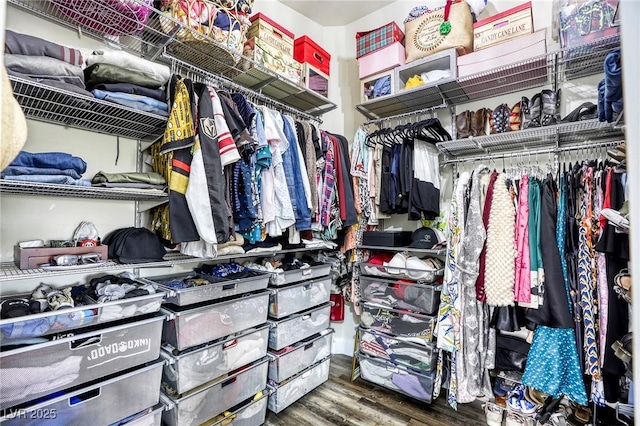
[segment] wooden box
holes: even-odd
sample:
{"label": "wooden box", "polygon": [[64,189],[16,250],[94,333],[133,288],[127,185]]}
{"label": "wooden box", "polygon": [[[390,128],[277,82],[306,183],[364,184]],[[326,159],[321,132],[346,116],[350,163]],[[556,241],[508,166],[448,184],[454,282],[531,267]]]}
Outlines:
{"label": "wooden box", "polygon": [[273,47],[279,50],[284,54],[291,56],[294,56],[294,34],[278,24],[263,14],[259,13],[249,18],[252,23],[247,33],[247,38],[258,38],[264,41]]}
{"label": "wooden box", "polygon": [[361,80],[361,99],[362,103],[376,99],[378,99],[393,95],[396,87],[394,70],[389,70]]}
{"label": "wooden box", "polygon": [[[245,43],[244,48],[244,55],[265,68],[274,72],[291,81],[297,85],[301,85],[301,64],[293,59],[290,55],[286,55],[279,50],[258,38],[252,38]],[[245,61],[243,67],[247,71],[253,66],[250,62]]]}
{"label": "wooden box", "polygon": [[308,63],[304,63],[302,66],[302,75],[303,85],[309,89],[327,98],[328,98],[329,83],[330,77],[324,73]]}
{"label": "wooden box", "polygon": [[533,29],[532,6],[531,1],[518,6],[480,21],[473,24],[474,42],[474,51],[480,50],[521,36],[533,33]]}
{"label": "wooden box", "polygon": [[27,248],[20,248],[17,244],[14,248],[14,263],[21,269],[32,269],[39,268],[41,264],[51,263],[53,257],[59,255],[67,254],[72,255],[80,255],[90,253],[100,253],[103,261],[108,259],[108,245],[101,245],[90,247],[59,247],[53,248],[49,247]]}

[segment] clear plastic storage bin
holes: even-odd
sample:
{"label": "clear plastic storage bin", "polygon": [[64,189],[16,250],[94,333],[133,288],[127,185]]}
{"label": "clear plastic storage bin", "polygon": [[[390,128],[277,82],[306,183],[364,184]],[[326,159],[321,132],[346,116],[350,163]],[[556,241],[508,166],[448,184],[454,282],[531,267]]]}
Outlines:
{"label": "clear plastic storage bin", "polygon": [[173,397],[169,396],[163,397],[170,409],[163,413],[163,423],[168,426],[184,426],[197,425],[212,419],[218,415],[251,397],[264,389],[267,378],[268,361],[266,357],[261,360],[242,370],[222,377],[212,382],[184,394]]}
{"label": "clear plastic storage bin", "polygon": [[163,362],[156,362],[139,369],[78,389],[39,403],[19,409],[8,409],[4,417],[0,418],[0,423],[7,426],[38,426],[45,424],[71,426],[86,426],[90,424],[111,424],[159,403],[160,383]]}
{"label": "clear plastic storage bin", "polygon": [[267,389],[264,389],[262,392],[233,408],[228,410],[229,414],[225,416],[218,416],[213,421],[205,422],[202,426],[260,426],[265,422],[266,416],[268,397]]}
{"label": "clear plastic storage bin", "polygon": [[167,305],[162,309],[168,316],[169,321],[165,323],[163,330],[163,340],[180,351],[263,324],[267,318],[269,292],[265,290],[257,293],[213,303],[200,304],[183,307],[172,305]]}
{"label": "clear plastic storage bin", "polygon": [[360,286],[363,300],[387,306],[391,308],[402,308],[431,315],[436,313],[438,309],[440,301],[440,291],[439,287],[432,285],[418,283],[413,281],[403,280],[391,280],[382,278],[367,276],[360,276]]}
{"label": "clear plastic storage bin", "polygon": [[164,368],[163,377],[163,382],[177,393],[181,394],[210,381],[220,376],[264,357],[267,353],[267,348],[269,328],[266,324],[257,328],[253,328],[215,341],[203,347],[194,348],[183,352],[171,351],[171,348],[164,346],[161,352],[162,357],[167,360],[167,364]]}
{"label": "clear plastic storage bin", "polygon": [[[185,279],[200,276],[193,272],[188,274],[167,275],[167,276],[144,278],[139,280],[145,282],[154,282],[168,294],[166,302],[179,306],[185,306],[247,293],[267,288],[269,281],[270,275],[266,273],[256,272],[255,276],[239,279],[224,280],[220,282],[182,289],[173,289],[164,285],[168,281]],[[206,280],[206,275],[202,277]]]}
{"label": "clear plastic storage bin", "polygon": [[291,378],[285,382],[271,385],[272,389],[272,393],[269,397],[268,408],[277,414],[305,395],[328,380],[329,376],[330,357],[312,366],[306,370]]}
{"label": "clear plastic storage bin", "polygon": [[419,400],[431,403],[433,391],[433,385],[435,377],[435,370],[431,373],[423,373],[377,358],[366,355],[361,353],[357,353],[360,369],[360,375],[363,379],[381,386],[404,394]]}
{"label": "clear plastic storage bin", "polygon": [[433,270],[412,269],[395,267],[393,266],[385,266],[377,264],[373,264],[364,262],[359,263],[360,270],[362,275],[366,275],[397,279],[406,279],[413,280],[425,283],[432,283],[437,281],[444,273],[444,268]]}
{"label": "clear plastic storage bin", "polygon": [[364,328],[369,328],[389,334],[402,337],[418,337],[428,341],[432,341],[436,318],[434,317],[415,313],[408,311],[393,309],[381,305],[365,302],[360,317],[360,325]]}
{"label": "clear plastic storage bin", "polygon": [[330,276],[316,280],[303,282],[284,287],[272,288],[269,300],[269,316],[275,318],[281,318],[302,311],[329,301],[330,296],[331,280]]}
{"label": "clear plastic storage bin", "polygon": [[329,327],[330,319],[330,305],[326,304],[307,311],[292,315],[280,320],[267,321],[271,325],[269,337],[269,349],[278,350],[308,337]]}
{"label": "clear plastic storage bin", "polygon": [[430,342],[423,344],[416,343],[412,341],[403,340],[403,338],[392,336],[370,329],[359,328],[359,340],[358,347],[360,353],[385,359],[406,367],[413,368],[421,371],[430,372],[436,367],[437,359],[437,351],[434,344]]}
{"label": "clear plastic storage bin", "polygon": [[1,409],[12,407],[22,403],[95,380],[157,359],[159,355],[164,316],[158,314],[150,318],[128,323],[84,329],[76,335],[12,349],[5,346],[0,354],[0,391]]}
{"label": "clear plastic storage bin", "polygon": [[162,404],[158,404],[151,408],[130,417],[133,417],[125,423],[122,423],[118,426],[161,426],[162,413],[166,407]]}
{"label": "clear plastic storage bin", "polygon": [[275,352],[273,351],[269,352],[270,363],[269,364],[269,379],[277,382],[281,382],[331,355],[331,348],[333,333],[333,329],[325,329],[321,333],[295,343],[292,347]]}
{"label": "clear plastic storage bin", "polygon": [[330,264],[324,264],[320,265],[310,266],[307,268],[271,273],[270,286],[281,286],[299,282],[302,281],[306,281],[327,276],[329,275],[331,268]]}

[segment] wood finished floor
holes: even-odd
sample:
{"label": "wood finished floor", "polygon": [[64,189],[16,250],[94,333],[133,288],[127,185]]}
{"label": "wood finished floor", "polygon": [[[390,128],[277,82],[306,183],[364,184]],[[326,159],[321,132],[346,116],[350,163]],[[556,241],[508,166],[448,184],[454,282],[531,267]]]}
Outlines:
{"label": "wood finished floor", "polygon": [[486,425],[480,403],[468,404],[460,404],[457,412],[447,405],[446,398],[442,395],[430,405],[412,399],[360,379],[350,382],[352,358],[345,355],[336,355],[331,359],[330,376],[328,381],[278,414],[268,411],[265,426],[300,426],[304,425],[315,426],[338,425],[377,426],[419,426],[477,426]]}

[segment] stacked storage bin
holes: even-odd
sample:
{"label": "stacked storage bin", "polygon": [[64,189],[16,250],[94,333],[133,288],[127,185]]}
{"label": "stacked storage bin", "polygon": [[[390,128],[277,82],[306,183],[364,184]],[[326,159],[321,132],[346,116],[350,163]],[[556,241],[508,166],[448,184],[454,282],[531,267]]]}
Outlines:
{"label": "stacked storage bin", "polygon": [[310,38],[307,36],[303,36],[295,40],[294,45],[294,59],[302,64],[302,77],[303,85],[309,89],[315,91],[323,96],[328,97],[331,55]]}
{"label": "stacked storage bin", "polygon": [[270,282],[269,311],[270,323],[269,340],[269,385],[271,393],[268,402],[268,408],[272,411],[278,413],[315,388],[328,380],[331,351],[332,330],[328,328],[330,321],[330,293],[331,281],[329,265],[316,265],[308,268],[287,271],[277,274],[273,274]]}
{"label": "stacked storage bin", "polygon": [[[196,273],[149,278],[170,293],[163,309],[167,317],[162,333],[163,342],[161,355],[167,362],[162,375],[163,401],[169,408],[163,414],[163,423],[170,426],[227,423],[233,419],[234,423],[246,426],[259,425],[265,421],[267,402],[265,388],[267,379],[268,361],[266,357],[269,330],[266,324],[269,294],[266,290],[269,279],[269,274],[253,273],[247,277],[235,279],[222,279],[211,277],[200,271]],[[169,285],[196,279],[199,285],[183,288]]]}
{"label": "stacked storage bin", "polygon": [[436,319],[433,315],[437,314],[440,298],[440,288],[437,282],[445,271],[414,271],[396,267],[387,267],[376,264],[360,263],[360,286],[364,302],[360,322],[357,358],[360,366],[360,375],[363,379],[423,401],[430,403],[432,399],[437,353],[435,345],[432,341]]}
{"label": "stacked storage bin", "polygon": [[[163,363],[159,357],[164,316],[158,313],[165,293],[160,291],[150,294],[100,303],[89,295],[77,296],[75,307],[4,319],[0,320],[0,407],[2,414],[0,421],[4,425],[28,425],[45,423],[83,426],[89,424],[109,424],[129,419],[133,422],[143,421],[147,425],[160,425],[162,406],[159,402],[160,384]],[[31,294],[4,296],[3,301],[22,298],[29,301]],[[83,286],[78,286],[73,289],[81,290]]]}

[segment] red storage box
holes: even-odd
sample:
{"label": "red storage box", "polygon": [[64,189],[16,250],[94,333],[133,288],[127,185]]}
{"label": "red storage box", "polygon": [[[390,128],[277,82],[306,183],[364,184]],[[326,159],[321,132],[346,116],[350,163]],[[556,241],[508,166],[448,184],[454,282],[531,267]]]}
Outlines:
{"label": "red storage box", "polygon": [[360,32],[356,33],[356,43],[357,47],[356,58],[359,58],[367,54],[378,50],[396,42],[402,42],[404,38],[404,33],[395,22],[391,22],[381,27],[370,31]]}
{"label": "red storage box", "polygon": [[294,59],[301,63],[308,63],[320,71],[327,75],[330,75],[330,54],[323,49],[316,43],[307,36],[302,36],[295,40],[294,45]]}

